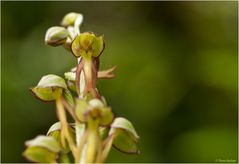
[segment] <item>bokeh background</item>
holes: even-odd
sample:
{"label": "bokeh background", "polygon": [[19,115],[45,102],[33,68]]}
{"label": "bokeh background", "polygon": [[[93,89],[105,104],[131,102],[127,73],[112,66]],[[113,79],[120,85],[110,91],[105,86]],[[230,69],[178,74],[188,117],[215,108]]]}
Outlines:
{"label": "bokeh background", "polygon": [[238,32],[237,1],[233,2],[1,2],[1,101],[1,162],[27,162],[22,156],[24,148],[24,141],[31,139],[40,134],[45,134],[50,126],[57,121],[55,114],[55,107],[53,103],[48,104],[37,101],[27,90],[38,83],[41,76],[51,73],[63,76],[64,73],[76,65],[76,61],[73,56],[61,47],[54,48],[44,45],[44,36],[47,29],[51,26],[58,25],[65,14],[72,11],[84,14],[84,21],[80,31],[93,31],[99,34],[104,34],[106,48],[101,59],[102,69],[117,65],[116,78],[111,80],[103,80],[98,83],[98,87],[102,95],[104,95],[116,114],[128,118],[133,124],[141,137],[140,144],[141,154],[134,156],[122,154],[113,149],[109,154],[108,162],[216,162],[220,160],[228,160],[237,161],[238,145],[238,130],[237,61]]}

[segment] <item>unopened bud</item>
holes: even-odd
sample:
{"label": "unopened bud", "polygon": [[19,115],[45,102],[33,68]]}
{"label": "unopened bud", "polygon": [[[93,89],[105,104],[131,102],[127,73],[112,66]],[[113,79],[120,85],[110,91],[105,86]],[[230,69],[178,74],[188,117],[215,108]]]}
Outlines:
{"label": "unopened bud", "polygon": [[48,45],[54,46],[58,46],[64,44],[66,42],[68,35],[68,31],[63,27],[54,26],[54,27],[49,28],[46,33],[45,38],[45,43]]}
{"label": "unopened bud", "polygon": [[77,20],[77,25],[79,26],[82,22],[83,21],[83,17],[82,14],[72,12],[67,14],[63,17],[62,23],[61,21],[61,25],[66,27],[69,26],[74,26],[74,25]]}

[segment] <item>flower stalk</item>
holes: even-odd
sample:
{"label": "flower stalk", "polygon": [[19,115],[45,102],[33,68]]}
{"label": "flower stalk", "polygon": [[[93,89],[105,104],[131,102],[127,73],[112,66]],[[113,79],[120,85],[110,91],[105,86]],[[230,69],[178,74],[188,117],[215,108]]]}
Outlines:
{"label": "flower stalk", "polygon": [[61,124],[61,143],[64,148],[66,148],[66,143],[65,138],[68,142],[69,146],[72,151],[73,156],[74,156],[76,159],[78,155],[76,151],[76,147],[74,142],[71,136],[70,136],[68,124],[65,111],[64,107],[62,103],[62,98],[57,98],[56,101],[57,111],[57,115],[59,120]]}
{"label": "flower stalk", "polygon": [[[71,52],[77,59],[77,67],[64,74],[66,81],[62,78],[56,75],[50,74],[42,77],[36,87],[31,88],[32,93],[41,100],[46,101],[55,101],[56,105],[56,113],[59,121],[50,127],[45,137],[38,137],[26,143],[27,148],[23,154],[27,158],[34,162],[51,163],[59,163],[70,160],[69,153],[72,153],[75,163],[104,163],[110,151],[113,146],[119,150],[126,153],[139,153],[137,143],[139,138],[131,122],[123,118],[115,118],[111,108],[107,104],[104,97],[98,92],[96,83],[100,79],[110,79],[116,76],[112,73],[117,67],[113,67],[107,70],[100,70],[100,56],[105,48],[105,44],[102,36],[98,36],[91,32],[80,33],[80,27],[83,17],[80,13],[70,13],[63,17],[61,24],[64,27],[55,26],[48,29],[45,38],[45,44],[52,46],[63,46],[66,50]],[[75,123],[68,123],[67,118],[68,113],[72,118]],[[73,98],[71,92],[76,92],[77,97]],[[46,145],[45,140],[50,144]]]}

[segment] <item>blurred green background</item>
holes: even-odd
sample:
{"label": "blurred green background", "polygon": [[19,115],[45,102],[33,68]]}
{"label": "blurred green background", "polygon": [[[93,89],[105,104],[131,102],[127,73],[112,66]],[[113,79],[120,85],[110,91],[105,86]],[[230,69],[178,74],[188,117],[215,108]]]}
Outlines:
{"label": "blurred green background", "polygon": [[238,31],[237,2],[214,2],[1,2],[1,35],[2,39],[1,46],[1,155],[3,162],[27,162],[22,156],[24,148],[24,141],[34,138],[37,134],[45,134],[50,126],[57,121],[55,114],[55,107],[53,103],[48,104],[40,102],[33,97],[28,90],[32,86],[36,85],[41,76],[51,73],[63,76],[64,73],[76,65],[76,61],[73,56],[61,47],[54,48],[44,45],[44,36],[47,29],[51,26],[58,25],[65,14],[72,11],[84,14],[84,21],[80,31],[92,31],[105,36],[106,47],[101,59],[102,69],[117,65],[116,78],[111,80],[103,80],[98,83],[99,92],[104,95],[116,114],[127,118],[132,121],[141,138],[140,143],[141,154],[135,156],[125,155],[113,149],[109,154],[108,162],[215,162],[219,160],[232,160],[237,161],[238,143],[237,79]]}

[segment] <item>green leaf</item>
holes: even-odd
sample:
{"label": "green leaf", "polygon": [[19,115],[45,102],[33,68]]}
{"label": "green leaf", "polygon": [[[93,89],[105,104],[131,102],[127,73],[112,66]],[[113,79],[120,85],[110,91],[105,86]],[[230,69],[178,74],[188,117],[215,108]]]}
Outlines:
{"label": "green leaf", "polygon": [[69,34],[67,30],[63,27],[55,26],[50,28],[49,28],[46,33],[45,38],[45,43],[48,45],[54,46],[58,46],[64,44],[66,41]]}
{"label": "green leaf", "polygon": [[111,127],[109,134],[114,136],[114,139],[113,144],[115,148],[123,152],[128,153],[139,153],[138,147],[137,144],[139,137],[136,132],[131,122],[124,118],[120,117],[118,118],[116,118],[112,124]]}
{"label": "green leaf", "polygon": [[31,140],[25,142],[26,146],[30,147],[35,146],[42,147],[48,149],[48,150],[56,153],[60,152],[61,149],[59,144],[58,143],[54,138],[50,136],[45,136],[41,135]]}
{"label": "green leaf", "polygon": [[47,149],[43,147],[33,146],[28,148],[24,151],[23,156],[27,158],[29,160],[34,162],[43,163],[54,163],[56,162],[57,154],[53,152],[52,152]]}
{"label": "green leaf", "polygon": [[32,93],[33,92],[36,97],[44,101],[51,101],[55,100],[61,96],[64,89],[67,89],[66,83],[65,83],[64,79],[56,75],[48,74],[50,75],[43,76],[36,87],[32,88],[31,89]]}

